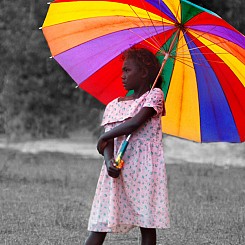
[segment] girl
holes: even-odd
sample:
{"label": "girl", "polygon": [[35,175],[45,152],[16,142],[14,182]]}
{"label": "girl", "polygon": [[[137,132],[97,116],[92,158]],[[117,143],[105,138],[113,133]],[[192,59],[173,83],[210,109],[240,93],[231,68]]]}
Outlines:
{"label": "girl", "polygon": [[[143,245],[156,245],[156,228],[168,228],[170,224],[168,207],[167,180],[163,152],[161,122],[161,116],[165,114],[164,99],[163,93],[160,88],[162,80],[159,78],[155,88],[151,90],[151,86],[157,76],[160,66],[154,54],[146,49],[129,49],[123,54],[122,81],[123,85],[126,90],[132,90],[135,92],[130,96],[116,99],[109,103],[105,110],[102,123],[105,128],[105,133],[101,135],[98,141],[97,148],[100,154],[104,156],[105,163],[102,167],[93,203],[88,226],[88,230],[91,231],[89,236],[85,243],[87,245],[96,245],[103,244],[107,232],[127,232],[134,227],[140,227]],[[125,162],[121,170],[115,167],[115,158],[122,142],[128,134],[132,134],[126,151],[123,158]]]}

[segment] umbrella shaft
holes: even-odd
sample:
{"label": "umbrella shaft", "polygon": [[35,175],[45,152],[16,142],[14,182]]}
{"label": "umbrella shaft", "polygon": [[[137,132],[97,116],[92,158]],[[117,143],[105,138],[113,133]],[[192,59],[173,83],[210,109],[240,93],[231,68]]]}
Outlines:
{"label": "umbrella shaft", "polygon": [[155,86],[159,77],[160,76],[167,61],[174,47],[174,45],[179,34],[180,30],[178,29],[170,45],[169,50],[169,51],[165,53],[164,59],[162,63],[161,67],[157,75],[157,77],[156,77],[151,89],[152,90]]}
{"label": "umbrella shaft", "polygon": [[129,142],[129,140],[131,136],[131,134],[127,136],[127,137],[123,142],[121,146],[118,154],[115,160],[118,164],[121,160],[125,152]]}

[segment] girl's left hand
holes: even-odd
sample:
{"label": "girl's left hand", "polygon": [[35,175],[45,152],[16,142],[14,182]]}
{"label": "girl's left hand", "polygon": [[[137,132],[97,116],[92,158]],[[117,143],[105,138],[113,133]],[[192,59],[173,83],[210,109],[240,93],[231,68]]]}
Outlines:
{"label": "girl's left hand", "polygon": [[100,154],[103,155],[104,150],[107,144],[107,142],[108,141],[104,140],[103,135],[99,138],[97,145],[97,149]]}
{"label": "girl's left hand", "polygon": [[116,168],[114,164],[115,164],[115,160],[114,159],[110,159],[112,160],[106,161],[105,162],[107,168],[107,172],[110,177],[114,178],[118,178],[120,174],[121,170],[121,169]]}

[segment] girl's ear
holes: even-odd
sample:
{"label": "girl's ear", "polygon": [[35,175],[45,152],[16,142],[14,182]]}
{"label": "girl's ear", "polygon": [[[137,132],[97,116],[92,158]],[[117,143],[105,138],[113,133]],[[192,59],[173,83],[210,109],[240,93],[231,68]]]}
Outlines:
{"label": "girl's ear", "polygon": [[142,71],[142,78],[144,78],[148,77],[148,75],[149,71],[145,68],[143,68]]}

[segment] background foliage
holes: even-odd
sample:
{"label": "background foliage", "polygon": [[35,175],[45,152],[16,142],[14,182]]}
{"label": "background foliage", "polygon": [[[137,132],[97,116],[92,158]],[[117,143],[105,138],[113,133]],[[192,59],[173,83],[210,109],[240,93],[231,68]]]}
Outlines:
{"label": "background foliage", "polygon": [[[55,61],[49,59],[50,53],[41,31],[37,29],[42,25],[48,7],[46,0],[36,0],[14,1],[0,0],[1,5],[0,12],[0,53],[1,57],[0,76],[0,133],[4,133],[12,139],[40,138],[49,137],[64,137],[69,132],[78,128],[85,127],[97,133],[101,112],[104,106],[87,94],[79,89],[75,89],[75,84],[72,80]],[[245,32],[245,24],[244,7],[241,0],[231,0],[221,1],[192,0],[192,2],[207,8],[217,13],[243,33]]]}

